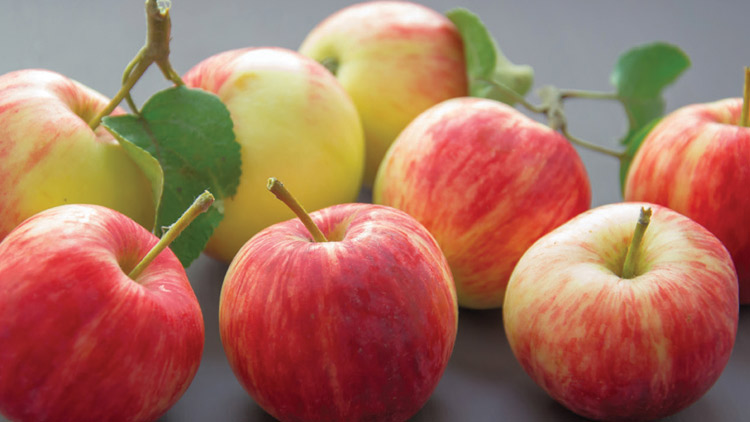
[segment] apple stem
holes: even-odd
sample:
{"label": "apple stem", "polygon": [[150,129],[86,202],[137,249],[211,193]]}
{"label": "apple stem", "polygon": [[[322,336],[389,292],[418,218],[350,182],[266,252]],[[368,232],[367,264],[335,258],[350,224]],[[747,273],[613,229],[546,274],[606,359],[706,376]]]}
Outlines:
{"label": "apple stem", "polygon": [[750,67],[744,67],[744,89],[743,104],[741,122],[741,127],[750,127],[750,71]]}
{"label": "apple stem", "polygon": [[328,240],[301,205],[291,194],[277,178],[268,178],[267,189],[291,209],[294,213],[302,222],[312,236],[315,242],[327,242]]}
{"label": "apple stem", "polygon": [[141,260],[130,272],[128,275],[131,279],[135,280],[156,257],[175,240],[186,227],[199,215],[207,211],[214,201],[214,196],[208,191],[204,191],[182,215],[175,223],[170,226],[157,243]]}
{"label": "apple stem", "polygon": [[638,254],[644,234],[650,222],[650,218],[652,214],[651,208],[646,208],[642,207],[640,213],[638,221],[635,228],[633,237],[628,248],[622,272],[622,278],[627,279],[632,279],[635,275],[637,254]]}
{"label": "apple stem", "polygon": [[158,65],[166,79],[171,81],[178,86],[185,85],[178,73],[173,69],[169,59],[170,49],[169,45],[171,34],[171,20],[169,14],[171,2],[160,0],[147,0],[146,4],[147,26],[147,39],[145,44],[139,51],[135,57],[127,66],[123,75],[121,88],[113,98],[89,123],[92,130],[97,128],[103,118],[108,115],[125,99],[135,114],[139,114],[137,107],[132,99],[130,92],[137,82],[153,62]]}

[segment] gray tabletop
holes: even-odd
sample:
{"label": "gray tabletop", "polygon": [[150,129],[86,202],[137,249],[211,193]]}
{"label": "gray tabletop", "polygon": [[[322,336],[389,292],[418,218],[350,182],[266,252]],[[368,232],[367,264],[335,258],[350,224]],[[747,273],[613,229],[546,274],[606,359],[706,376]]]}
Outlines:
{"label": "gray tabletop", "polygon": [[[695,0],[627,1],[554,0],[442,1],[422,2],[441,12],[457,6],[467,7],[480,15],[508,57],[517,63],[533,65],[536,73],[535,88],[549,84],[564,88],[610,91],[609,75],[619,54],[632,46],[653,41],[667,41],[681,46],[692,59],[692,66],[665,94],[668,112],[683,105],[742,95],[742,67],[750,64],[750,24],[750,0],[699,1]],[[110,96],[117,92],[123,69],[144,42],[145,28],[143,1],[32,1],[0,0],[0,74],[24,68],[44,68],[58,71]],[[504,335],[501,312],[460,310],[457,342],[451,361],[432,398],[415,417],[416,421],[573,420],[580,419],[551,400],[523,371],[513,357]],[[273,2],[173,0],[172,14],[173,24],[172,64],[181,73],[214,53],[247,46],[277,46],[296,49],[314,24],[351,2],[326,0],[311,2],[280,0]],[[226,266],[203,255],[187,271],[201,303],[206,325],[206,344],[202,364],[194,381],[180,401],[162,419],[166,421],[272,421],[244,392],[227,365],[218,335],[218,298]],[[750,311],[745,306],[740,313],[739,330],[732,358],[718,382],[701,400],[669,420],[684,421],[745,421],[750,413]],[[567,104],[571,132],[584,139],[614,148],[628,125],[619,104],[581,101]],[[579,149],[592,183],[594,206],[621,201],[616,159]],[[154,68],[141,80],[132,94],[139,104],[154,92],[168,86]]]}

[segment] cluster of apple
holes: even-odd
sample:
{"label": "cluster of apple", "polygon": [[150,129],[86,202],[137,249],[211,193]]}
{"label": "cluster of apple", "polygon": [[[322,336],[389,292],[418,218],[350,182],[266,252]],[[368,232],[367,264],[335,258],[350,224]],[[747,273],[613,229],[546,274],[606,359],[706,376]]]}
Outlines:
{"label": "cluster of apple", "polygon": [[[624,202],[590,210],[591,187],[583,162],[564,135],[495,100],[470,97],[462,36],[448,17],[413,3],[376,1],[347,7],[319,24],[296,52],[280,48],[250,48],[225,52],[206,59],[183,76],[185,84],[215,94],[229,110],[241,149],[242,173],[236,195],[223,201],[224,216],[204,252],[230,264],[221,293],[220,333],[229,362],[239,381],[261,407],[280,420],[407,420],[427,402],[449,361],[458,326],[458,306],[477,309],[502,307],[506,334],[515,356],[530,376],[556,400],[578,414],[595,419],[653,419],[673,414],[700,398],[720,376],[734,345],[740,303],[750,303],[750,194],[750,130],[741,98],[680,109],[652,128],[635,157],[626,180]],[[15,420],[156,419],[187,390],[201,359],[204,329],[200,308],[180,261],[167,249],[143,269],[139,263],[161,240],[144,228],[154,225],[154,208],[149,181],[104,128],[91,129],[87,123],[109,100],[78,83],[50,71],[20,70],[0,77],[0,412]],[[372,190],[374,204],[354,203],[363,186]],[[275,180],[277,176],[297,195],[298,204]],[[290,207],[299,218],[288,221]],[[317,211],[308,215],[299,204]]]}

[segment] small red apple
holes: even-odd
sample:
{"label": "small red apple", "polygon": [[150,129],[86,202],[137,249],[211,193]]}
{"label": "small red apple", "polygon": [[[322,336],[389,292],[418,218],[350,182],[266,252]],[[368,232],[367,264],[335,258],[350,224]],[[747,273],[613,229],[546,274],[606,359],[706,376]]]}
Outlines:
{"label": "small red apple", "polygon": [[721,240],[732,256],[737,270],[740,286],[740,304],[750,304],[750,188],[750,127],[741,127],[742,99],[734,98],[705,104],[696,104],[681,108],[668,115],[649,132],[635,156],[627,176],[624,195],[625,201],[644,201],[666,206],[689,217],[705,227]]}
{"label": "small red apple", "polygon": [[15,421],[155,420],[178,400],[191,382],[200,363],[204,339],[204,329],[201,310],[181,264],[170,250],[163,251],[137,276],[130,278],[128,274],[159,240],[130,218],[113,210],[93,205],[66,205],[49,209],[33,216],[14,229],[0,244],[0,413]]}
{"label": "small red apple", "polygon": [[460,98],[446,101],[429,109],[418,117],[402,132],[389,150],[378,172],[373,193],[374,202],[403,210],[421,222],[437,240],[446,256],[453,272],[460,305],[471,308],[501,307],[510,273],[518,260],[528,247],[542,235],[589,208],[591,197],[589,181],[583,164],[575,150],[561,134],[525,116],[515,109],[496,101],[474,98]]}
{"label": "small red apple", "polygon": [[308,215],[305,224],[296,219],[276,224],[262,231],[247,242],[232,261],[222,287],[220,307],[220,334],[229,362],[239,381],[261,407],[280,421],[404,421],[417,412],[427,401],[442,375],[452,352],[457,330],[457,303],[449,267],[435,240],[417,221],[401,211],[371,204],[343,204],[326,208]]}
{"label": "small red apple", "polygon": [[739,314],[737,277],[730,255],[718,239],[699,224],[672,210],[652,204],[651,222],[637,225],[641,228],[633,231],[641,203],[624,203],[603,206],[582,214],[538,240],[521,258],[510,279],[503,308],[504,327],[511,349],[525,371],[553,398],[577,414],[596,420],[652,420],[674,414],[699,399],[718,379],[729,359],[735,340]]}

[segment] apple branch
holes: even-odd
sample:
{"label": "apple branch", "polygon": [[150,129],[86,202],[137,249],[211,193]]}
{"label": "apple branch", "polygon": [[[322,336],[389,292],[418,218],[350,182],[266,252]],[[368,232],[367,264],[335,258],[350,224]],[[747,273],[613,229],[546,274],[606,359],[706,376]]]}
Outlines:
{"label": "apple branch", "polygon": [[301,205],[284,186],[280,181],[275,178],[268,178],[267,189],[292,210],[302,222],[307,229],[311,234],[316,242],[327,242],[328,240]]}
{"label": "apple branch", "polygon": [[131,279],[135,280],[156,257],[175,240],[186,227],[199,215],[207,211],[214,201],[214,197],[209,191],[205,191],[200,195],[175,223],[171,225],[158,242],[142,259],[128,275]]}
{"label": "apple branch", "polygon": [[564,111],[563,100],[567,98],[580,98],[612,100],[620,100],[617,94],[613,93],[573,90],[568,90],[562,91],[550,86],[547,86],[540,90],[540,94],[543,98],[543,103],[537,106],[530,103],[521,95],[516,92],[511,88],[499,82],[487,79],[477,79],[480,81],[491,85],[495,88],[502,91],[516,102],[522,105],[528,110],[534,113],[543,114],[547,117],[551,128],[560,132],[568,141],[581,147],[614,157],[621,160],[625,158],[627,152],[612,150],[581,139],[570,134],[567,128],[567,120]]}
{"label": "apple branch", "polygon": [[121,88],[105,108],[98,113],[88,124],[92,129],[96,129],[100,123],[102,118],[108,115],[125,99],[135,114],[139,114],[138,109],[129,93],[136,83],[150,66],[155,63],[161,70],[166,79],[179,86],[184,85],[178,73],[173,69],[169,59],[170,50],[171,22],[169,11],[171,5],[169,1],[146,0],[147,28],[147,39],[145,44],[139,51],[135,57],[127,66],[123,74]]}
{"label": "apple branch", "polygon": [[741,127],[750,127],[750,71],[750,67],[744,67],[744,85],[743,104],[741,120]]}
{"label": "apple branch", "polygon": [[559,92],[562,99],[570,98],[594,99],[601,100],[615,100],[621,102],[621,98],[615,93],[611,92],[606,92],[583,90],[563,90]]}
{"label": "apple branch", "polygon": [[627,251],[621,277],[625,279],[632,279],[635,274],[635,269],[637,257],[644,234],[650,222],[650,218],[652,214],[651,208],[646,208],[642,207],[640,213],[638,221],[635,228],[633,237]]}

